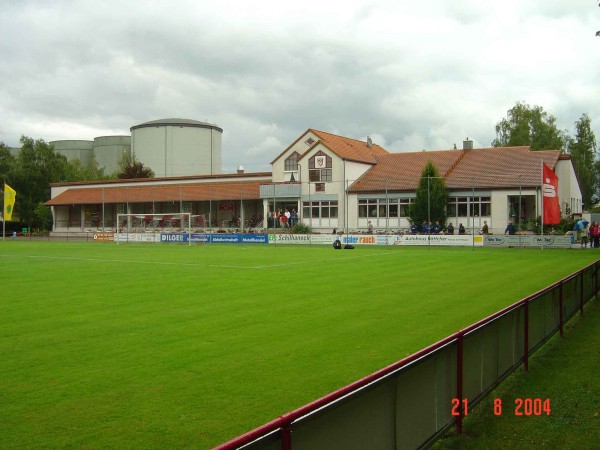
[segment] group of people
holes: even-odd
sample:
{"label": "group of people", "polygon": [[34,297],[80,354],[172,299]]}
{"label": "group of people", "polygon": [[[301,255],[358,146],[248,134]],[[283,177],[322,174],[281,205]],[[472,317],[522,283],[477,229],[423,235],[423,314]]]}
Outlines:
{"label": "group of people", "polygon": [[267,218],[268,220],[268,228],[291,228],[295,226],[298,222],[298,215],[295,209],[289,210],[286,208],[284,209],[280,209],[274,212],[270,211],[269,210]]}
{"label": "group of people", "polygon": [[[447,234],[452,235],[455,233],[455,229],[452,223],[449,223],[445,230],[437,220],[434,225],[430,222],[424,221],[419,228],[415,223],[411,224],[410,230],[411,234]],[[461,222],[458,228],[458,234],[465,234],[465,228]]]}
{"label": "group of people", "polygon": [[600,223],[593,221],[590,224],[586,221],[580,221],[582,225],[579,225],[579,221],[576,225],[578,233],[580,233],[580,243],[582,248],[587,248],[589,243],[589,248],[600,248]]}

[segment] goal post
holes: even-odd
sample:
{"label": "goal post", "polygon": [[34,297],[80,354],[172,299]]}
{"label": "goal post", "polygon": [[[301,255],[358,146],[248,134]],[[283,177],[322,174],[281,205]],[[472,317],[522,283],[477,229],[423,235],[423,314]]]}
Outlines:
{"label": "goal post", "polygon": [[144,214],[136,213],[123,213],[117,214],[117,245],[120,241],[129,242],[157,242],[157,235],[161,240],[165,238],[165,242],[179,242],[191,245],[192,241],[192,214],[188,212],[184,213],[177,212],[175,213]]}

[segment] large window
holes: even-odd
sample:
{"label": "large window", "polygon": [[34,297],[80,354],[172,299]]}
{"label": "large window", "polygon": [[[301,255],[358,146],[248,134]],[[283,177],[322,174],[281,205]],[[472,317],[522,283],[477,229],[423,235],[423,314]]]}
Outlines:
{"label": "large window", "polygon": [[309,180],[312,182],[328,182],[332,181],[332,159],[323,152],[318,152],[316,155],[309,159]]}
{"label": "large window", "polygon": [[303,217],[308,218],[338,218],[338,201],[322,201],[318,202],[312,201],[314,202],[303,202]]}
{"label": "large window", "polygon": [[359,199],[358,204],[358,215],[362,218],[384,218],[388,217],[392,218],[403,217],[407,217],[407,207],[412,201],[412,199],[406,198],[399,198],[380,199]]}
{"label": "large window", "polygon": [[298,159],[300,155],[296,152],[295,152],[289,156],[284,162],[284,170],[287,171],[296,171],[298,168]]}
{"label": "large window", "polygon": [[491,216],[491,197],[453,197],[448,199],[447,208],[447,213],[448,217],[487,217]]}

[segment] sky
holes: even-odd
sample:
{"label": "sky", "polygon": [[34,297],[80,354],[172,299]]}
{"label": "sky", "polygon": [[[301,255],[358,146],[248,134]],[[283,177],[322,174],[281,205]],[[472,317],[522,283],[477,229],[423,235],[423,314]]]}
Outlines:
{"label": "sky", "polygon": [[390,152],[460,148],[467,137],[478,147],[489,147],[495,136],[495,126],[518,101],[540,106],[557,119],[557,126],[574,136],[574,124],[585,113],[589,114],[595,134],[600,138],[600,36],[600,9],[596,0],[441,0],[419,1],[377,0],[305,0],[301,2],[229,0],[114,1],[4,0],[0,1],[0,142],[17,147],[22,135],[47,141],[70,139],[92,140],[101,135],[130,135],[130,127],[147,121],[168,118],[186,118],[215,124],[223,129],[222,168],[227,174],[243,164],[247,172],[270,171],[270,162],[308,128],[364,140],[367,136]]}

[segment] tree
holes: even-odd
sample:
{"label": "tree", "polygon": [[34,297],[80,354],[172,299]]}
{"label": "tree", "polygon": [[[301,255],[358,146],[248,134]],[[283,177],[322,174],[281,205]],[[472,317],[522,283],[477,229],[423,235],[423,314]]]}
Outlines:
{"label": "tree", "polygon": [[569,140],[568,150],[571,156],[575,172],[582,192],[583,204],[589,209],[592,205],[592,199],[596,194],[596,190],[598,186],[596,156],[596,139],[591,127],[591,121],[588,115],[584,113],[580,119],[575,122],[575,138]]}
{"label": "tree", "polygon": [[559,150],[564,151],[567,149],[568,139],[567,133],[558,129],[556,125],[556,118],[544,111],[542,107],[538,106],[531,106],[522,102],[517,102],[514,107],[508,110],[507,117],[498,122],[496,126],[496,138],[492,142],[492,146],[496,147],[511,146],[530,146],[532,150]]}
{"label": "tree", "polygon": [[143,163],[135,160],[126,158],[122,163],[122,170],[117,174],[117,178],[122,179],[147,178],[151,178],[155,176],[155,175],[151,168],[147,167],[144,167]]}
{"label": "tree", "polygon": [[409,216],[412,222],[419,225],[424,221],[439,221],[442,226],[446,224],[446,208],[448,195],[443,178],[440,175],[435,165],[429,160],[424,168],[417,188],[415,201],[410,205],[409,212]]}

